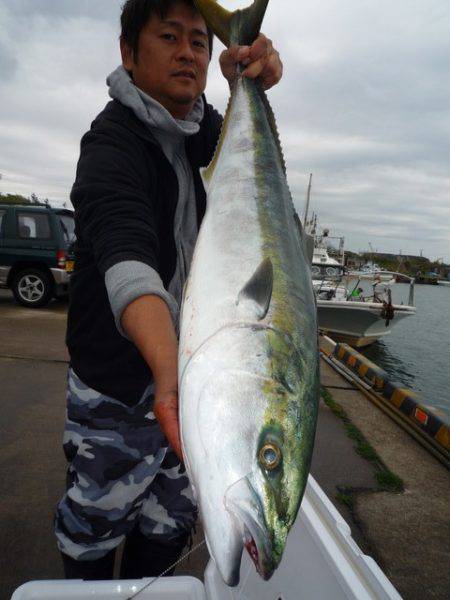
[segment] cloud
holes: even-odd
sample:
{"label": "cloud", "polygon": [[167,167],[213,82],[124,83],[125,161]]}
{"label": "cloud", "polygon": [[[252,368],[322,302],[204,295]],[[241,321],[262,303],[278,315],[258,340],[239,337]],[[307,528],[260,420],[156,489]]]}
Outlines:
{"label": "cloud", "polygon": [[[380,250],[418,254],[421,248],[431,257],[444,256],[450,263],[450,177],[448,161],[450,154],[450,6],[446,0],[409,1],[325,0],[321,2],[271,1],[263,28],[279,48],[286,72],[282,81],[269,95],[277,120],[288,167],[288,178],[298,210],[302,215],[309,173],[313,173],[312,209],[318,213],[320,223],[336,235],[345,235],[348,249],[367,248],[369,241]],[[108,100],[105,78],[119,63],[118,38],[121,0],[0,0],[0,173],[0,192],[36,193],[57,203],[67,200],[74,175],[81,135]],[[221,45],[217,41],[207,90],[209,100],[223,112],[229,92],[216,64]],[[244,1],[228,3],[233,6],[248,4]]]}
{"label": "cloud", "polygon": [[0,80],[4,81],[8,81],[14,74],[18,66],[18,62],[16,58],[4,44],[0,40]]}
{"label": "cloud", "polygon": [[2,4],[10,13],[15,18],[23,18],[28,20],[32,19],[36,16],[42,16],[51,20],[60,19],[70,19],[74,17],[89,17],[93,19],[100,20],[111,19],[117,12],[117,3],[110,0],[82,0],[59,0],[56,2],[53,0],[3,0]]}

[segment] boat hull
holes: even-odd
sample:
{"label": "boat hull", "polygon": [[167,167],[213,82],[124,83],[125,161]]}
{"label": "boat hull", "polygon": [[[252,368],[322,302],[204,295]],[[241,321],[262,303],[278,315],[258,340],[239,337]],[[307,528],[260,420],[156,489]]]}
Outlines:
{"label": "boat hull", "polygon": [[394,305],[394,317],[386,327],[386,322],[382,315],[382,305],[377,303],[322,301],[318,299],[317,304],[319,329],[336,341],[347,343],[354,347],[360,348],[371,344],[390,333],[393,326],[405,317],[415,314],[415,307],[402,305]]}

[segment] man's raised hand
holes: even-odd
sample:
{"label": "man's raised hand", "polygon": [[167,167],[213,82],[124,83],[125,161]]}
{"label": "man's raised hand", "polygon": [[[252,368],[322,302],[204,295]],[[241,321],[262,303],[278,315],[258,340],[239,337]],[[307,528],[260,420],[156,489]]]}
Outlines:
{"label": "man's raised hand", "polygon": [[263,89],[267,90],[277,84],[281,78],[283,73],[283,66],[278,52],[273,48],[272,41],[261,33],[251,46],[233,46],[223,51],[219,59],[222,72],[224,76],[228,81],[231,86],[237,74],[236,66],[240,63],[245,67],[242,73],[242,77],[247,77],[252,79],[259,78],[261,81]]}

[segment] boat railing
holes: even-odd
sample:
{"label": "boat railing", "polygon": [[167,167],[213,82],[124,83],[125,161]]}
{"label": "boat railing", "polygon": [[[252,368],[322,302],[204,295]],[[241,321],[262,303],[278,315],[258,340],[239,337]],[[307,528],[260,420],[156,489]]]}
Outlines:
{"label": "boat railing", "polygon": [[374,273],[375,278],[377,274],[391,275],[393,277],[400,277],[409,281],[409,287],[408,306],[414,306],[414,290],[415,278],[400,272],[388,271],[385,270]]}
{"label": "boat railing", "polygon": [[[414,290],[415,278],[399,272],[389,271],[384,270],[379,272],[385,275],[390,275],[393,279],[400,277],[409,281],[409,290],[407,306],[414,306]],[[330,287],[330,299],[335,295],[340,283],[346,278],[346,275],[342,274],[340,276],[332,279],[331,277],[327,278],[315,279],[315,281],[320,281],[320,285],[316,291],[319,295],[323,290],[322,286],[325,284]],[[360,279],[359,279],[354,287],[353,291],[359,287]],[[361,297],[360,301],[369,301],[369,297]],[[348,299],[352,300],[352,294],[351,291],[348,295]],[[374,278],[376,278],[377,272],[374,274]],[[346,287],[348,287],[347,283]]]}
{"label": "boat railing", "polygon": [[[384,270],[380,270],[373,273],[373,280],[379,275],[387,275],[391,276],[391,282],[398,277],[408,280],[409,284],[409,290],[407,306],[414,306],[414,290],[415,278],[410,276],[403,273],[391,271]],[[361,297],[362,301],[370,301],[370,298],[373,298],[375,301],[375,295],[370,297],[366,296],[367,297]],[[353,291],[357,289],[359,286],[361,279],[359,278],[354,286]],[[388,286],[390,282],[379,282],[384,284]],[[349,294],[349,300],[352,296],[352,293]],[[344,277],[347,276],[348,278],[348,272]]]}

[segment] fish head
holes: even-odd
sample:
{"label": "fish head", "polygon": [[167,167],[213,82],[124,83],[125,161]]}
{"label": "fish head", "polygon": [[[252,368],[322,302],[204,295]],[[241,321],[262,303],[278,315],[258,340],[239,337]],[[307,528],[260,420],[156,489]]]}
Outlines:
{"label": "fish head", "polygon": [[[297,355],[287,337],[263,327],[241,327],[223,331],[193,360],[184,382],[192,381],[193,385],[181,393],[198,394],[196,416],[190,419],[190,434],[182,422],[183,435],[191,438],[190,448],[197,466],[193,471],[194,484],[198,488],[200,504],[209,549],[225,582],[229,585],[238,584],[241,555],[245,546],[262,578],[269,579],[281,561],[288,533],[295,520],[307,481],[315,426],[314,378],[302,379]],[[192,464],[191,456],[187,456],[187,462]]]}
{"label": "fish head", "polygon": [[298,452],[290,448],[290,444],[285,442],[283,428],[274,424],[261,427],[257,446],[254,451],[254,460],[252,469],[246,476],[232,484],[227,490],[225,496],[225,506],[234,519],[241,532],[243,543],[260,576],[265,580],[269,579],[280,564],[289,532],[296,518],[306,484],[309,466],[299,462]]}

